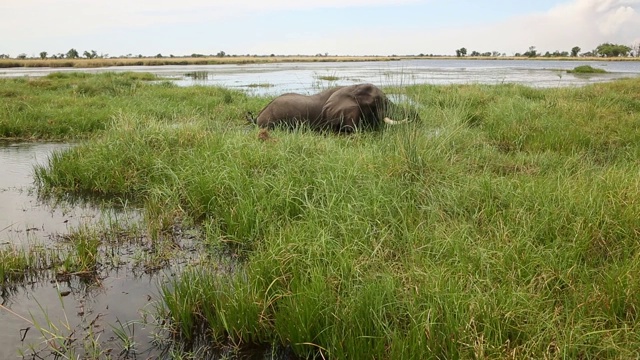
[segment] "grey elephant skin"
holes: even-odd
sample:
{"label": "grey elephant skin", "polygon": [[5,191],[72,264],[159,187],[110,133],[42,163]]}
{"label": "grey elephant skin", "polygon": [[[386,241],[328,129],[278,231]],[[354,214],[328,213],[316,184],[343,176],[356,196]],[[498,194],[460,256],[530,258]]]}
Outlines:
{"label": "grey elephant skin", "polygon": [[335,87],[313,95],[303,95],[295,93],[289,93],[278,96],[267,105],[252,121],[262,128],[271,129],[277,127],[295,128],[301,126],[307,126],[314,130],[325,130],[343,133],[350,133],[357,130],[372,129],[378,129],[384,123],[394,124],[398,122],[388,118],[387,113],[394,105],[386,96],[382,90],[372,84],[358,84],[356,85]]}

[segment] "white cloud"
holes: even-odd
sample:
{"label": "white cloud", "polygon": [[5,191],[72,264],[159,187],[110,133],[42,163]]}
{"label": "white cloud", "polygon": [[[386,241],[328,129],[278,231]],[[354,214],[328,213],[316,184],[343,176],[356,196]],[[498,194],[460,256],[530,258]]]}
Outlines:
{"label": "white cloud", "polygon": [[[9,41],[0,42],[0,52],[14,53],[73,46],[88,46],[116,54],[136,51],[147,52],[202,51],[193,45],[210,43],[205,32],[176,34],[174,44],[166,35],[182,30],[179,24],[204,24],[201,28],[216,34],[222,29],[229,29],[229,33],[215,41],[229,53],[246,53],[311,54],[328,52],[332,54],[414,54],[419,53],[454,54],[456,48],[465,47],[470,51],[497,51],[509,54],[526,51],[532,45],[540,51],[568,51],[574,46],[579,46],[585,51],[593,49],[600,43],[609,42],[630,45],[640,41],[640,0],[568,0],[544,12],[509,18],[500,22],[481,24],[482,16],[478,15],[473,24],[442,27],[431,25],[429,21],[407,28],[400,17],[389,18],[383,25],[376,24],[374,37],[369,26],[342,24],[336,29],[299,29],[280,34],[274,29],[252,29],[247,19],[255,14],[278,13],[286,10],[324,8],[365,7],[389,5],[440,3],[443,7],[447,0],[217,0],[166,0],[148,1],[112,0],[108,1],[86,0],[0,0],[0,33],[12,34]],[[135,37],[136,30],[158,29],[166,24],[168,29],[159,44],[149,44]],[[109,39],[111,47],[105,50],[99,42],[100,34]],[[113,34],[131,33],[119,45]],[[216,28],[206,24],[224,24]]]}
{"label": "white cloud", "polygon": [[498,23],[440,28],[425,26],[418,28],[407,29],[395,27],[392,23],[384,27],[376,26],[376,36],[372,37],[368,29],[353,29],[349,31],[348,41],[343,40],[341,32],[323,34],[312,38],[297,41],[290,39],[282,39],[256,45],[249,52],[262,53],[268,52],[287,53],[286,49],[294,49],[301,54],[311,54],[328,51],[333,54],[411,54],[426,53],[455,55],[455,50],[465,46],[470,51],[491,52],[496,51],[510,55],[527,51],[530,46],[535,46],[538,52],[569,51],[575,46],[581,47],[583,52],[591,50],[601,43],[608,42],[632,45],[640,40],[637,29],[640,29],[640,0],[576,0],[556,6],[548,11],[522,16],[514,17]]}
{"label": "white cloud", "polygon": [[40,41],[45,45],[51,39],[57,40],[62,37],[87,35],[102,32],[131,29],[140,29],[152,26],[168,26],[188,23],[229,21],[235,19],[239,21],[252,14],[300,9],[357,7],[362,6],[400,5],[408,3],[425,2],[430,0],[264,0],[260,1],[252,0],[153,0],[104,0],[100,1],[92,0],[0,0],[0,34],[15,34],[14,39],[25,41]]}

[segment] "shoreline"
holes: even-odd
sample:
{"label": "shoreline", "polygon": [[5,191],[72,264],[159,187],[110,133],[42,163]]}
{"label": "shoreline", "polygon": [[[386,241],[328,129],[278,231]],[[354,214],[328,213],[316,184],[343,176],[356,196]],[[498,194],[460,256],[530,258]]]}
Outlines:
{"label": "shoreline", "polygon": [[358,62],[381,61],[422,60],[523,60],[549,61],[553,60],[560,61],[640,61],[640,57],[603,58],[599,57],[538,57],[534,58],[522,57],[467,57],[445,56],[232,56],[218,57],[213,56],[209,57],[173,57],[153,58],[149,57],[143,58],[57,59],[0,59],[0,68],[29,68],[38,67],[61,68],[92,68],[126,66],[152,66],[175,65],[230,65],[280,63],[321,62]]}

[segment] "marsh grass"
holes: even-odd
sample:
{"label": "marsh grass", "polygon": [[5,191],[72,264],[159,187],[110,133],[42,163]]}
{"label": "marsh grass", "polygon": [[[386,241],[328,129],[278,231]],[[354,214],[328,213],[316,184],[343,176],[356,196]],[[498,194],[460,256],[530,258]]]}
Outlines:
{"label": "marsh grass", "polygon": [[[245,129],[242,110],[258,108],[269,101],[223,90],[203,88],[183,89],[160,84],[139,86],[133,99],[111,98],[111,104],[120,104],[102,130],[75,147],[52,157],[48,166],[37,169],[39,187],[52,192],[70,192],[122,198],[143,206],[159,234],[170,228],[173,219],[185,219],[203,228],[205,249],[226,250],[230,263],[224,266],[214,257],[186,270],[162,289],[164,303],[158,315],[166,319],[173,340],[189,353],[202,336],[212,345],[282,344],[301,357],[360,358],[638,358],[638,309],[640,305],[640,245],[640,184],[637,163],[640,153],[638,119],[640,83],[636,78],[580,88],[535,89],[517,85],[407,86],[402,92],[415,103],[421,119],[378,132],[336,136],[305,131],[272,131],[269,142],[256,140],[257,131]],[[168,118],[165,107],[176,109]],[[122,105],[136,101],[136,108]]]}
{"label": "marsh grass", "polygon": [[47,249],[42,245],[34,244],[26,248],[6,244],[0,248],[0,280],[1,278],[0,288],[5,289],[9,289],[18,284],[37,280],[42,278],[42,273],[60,264],[64,261],[64,256],[56,249],[51,250]]}
{"label": "marsh grass", "polygon": [[578,66],[571,70],[567,70],[567,73],[591,74],[596,73],[606,73],[607,71],[603,69],[597,68],[595,68],[589,65],[581,65],[583,66]]}
{"label": "marsh grass", "polygon": [[316,77],[317,80],[321,80],[330,82],[334,82],[339,80],[342,79],[338,76],[334,75],[322,75]]}
{"label": "marsh grass", "polygon": [[[75,228],[71,228],[68,234],[51,234],[49,243],[38,242],[22,245],[3,244],[0,248],[0,289],[14,289],[25,284],[41,282],[52,279],[61,280],[67,280],[74,276],[92,278],[101,271],[108,271],[119,268],[122,264],[119,253],[121,249],[143,245],[143,240],[146,236],[141,228],[130,220],[121,223],[118,219],[107,219],[93,224],[82,224]],[[141,262],[132,266],[146,269],[147,263]]]}
{"label": "marsh grass", "polygon": [[194,72],[189,72],[184,75],[195,80],[206,80],[210,78],[212,74],[210,72],[206,71],[192,71]]}
{"label": "marsh grass", "polygon": [[86,138],[95,133],[107,129],[118,114],[136,114],[142,116],[150,116],[168,123],[188,120],[190,118],[208,118],[215,113],[231,118],[245,116],[241,105],[247,100],[239,92],[209,87],[190,87],[184,92],[175,90],[177,86],[167,82],[162,82],[154,75],[142,73],[132,73],[118,74],[113,73],[93,74],[78,72],[61,72],[38,78],[3,79],[0,83],[0,96],[4,100],[0,110],[0,138],[65,140]]}
{"label": "marsh grass", "polygon": [[120,58],[98,59],[30,59],[21,60],[17,59],[0,59],[0,68],[21,67],[86,68],[94,68],[112,66],[149,66],[172,65],[201,65],[234,64],[270,63],[287,62],[345,62],[368,61],[391,61],[416,57],[364,56],[290,56],[234,56],[232,57],[176,57],[154,58]]}
{"label": "marsh grass", "polygon": [[269,88],[274,86],[273,84],[265,83],[254,83],[246,85],[248,86],[246,87],[250,88]]}

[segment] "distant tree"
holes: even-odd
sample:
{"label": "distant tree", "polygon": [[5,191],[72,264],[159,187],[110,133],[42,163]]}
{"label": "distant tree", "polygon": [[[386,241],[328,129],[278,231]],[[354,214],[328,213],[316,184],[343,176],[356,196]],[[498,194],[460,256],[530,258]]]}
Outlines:
{"label": "distant tree", "polygon": [[88,59],[93,59],[97,57],[98,55],[96,51],[95,50],[91,50],[91,52],[87,51],[84,51],[83,56],[87,58]]}
{"label": "distant tree", "polygon": [[632,49],[629,46],[609,43],[600,44],[594,52],[600,56],[611,57],[628,56]]}
{"label": "distant tree", "polygon": [[79,54],[77,50],[73,48],[66,53],[66,58],[74,59],[79,58]]}
{"label": "distant tree", "polygon": [[46,59],[48,54],[46,51],[42,51],[41,53],[40,51],[40,55],[39,53],[41,59]]}
{"label": "distant tree", "polygon": [[492,54],[493,57],[500,57],[501,55],[502,54],[498,51],[493,51]]}
{"label": "distant tree", "polygon": [[571,49],[571,57],[577,57],[581,50],[581,48],[577,46],[576,46]]}
{"label": "distant tree", "polygon": [[8,59],[11,57],[7,54],[0,54],[0,59]]}
{"label": "distant tree", "polygon": [[456,50],[456,53],[457,57],[463,57],[467,55],[467,49],[464,47],[461,48]]}
{"label": "distant tree", "polygon": [[27,55],[24,53],[22,53],[18,55],[17,58],[20,59],[26,59]]}
{"label": "distant tree", "polygon": [[535,46],[530,46],[528,51],[523,54],[524,56],[532,58],[538,56],[538,54]]}
{"label": "distant tree", "polygon": [[160,53],[159,53],[154,57],[159,58],[163,58],[163,55]]}
{"label": "distant tree", "polygon": [[473,57],[477,57],[482,55],[477,51],[476,52],[475,50],[471,52],[470,56]]}
{"label": "distant tree", "polygon": [[224,57],[226,56],[226,52],[224,51],[220,51],[215,55],[218,57]]}

